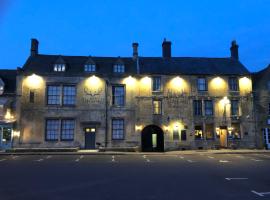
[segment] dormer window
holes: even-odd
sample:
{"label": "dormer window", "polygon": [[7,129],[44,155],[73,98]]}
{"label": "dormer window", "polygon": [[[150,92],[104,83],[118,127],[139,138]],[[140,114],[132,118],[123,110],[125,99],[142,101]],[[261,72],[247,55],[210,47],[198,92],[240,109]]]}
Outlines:
{"label": "dormer window", "polygon": [[87,72],[96,72],[96,65],[94,64],[85,64],[85,66],[84,71]]}
{"label": "dormer window", "polygon": [[125,71],[125,66],[122,64],[115,64],[113,67],[113,72],[116,73],[124,73]]}
{"label": "dormer window", "polygon": [[54,71],[57,72],[63,72],[67,69],[66,68],[65,64],[55,64],[54,67]]}
{"label": "dormer window", "polygon": [[0,94],[1,96],[4,92],[4,89],[5,85],[1,78],[0,79]]}

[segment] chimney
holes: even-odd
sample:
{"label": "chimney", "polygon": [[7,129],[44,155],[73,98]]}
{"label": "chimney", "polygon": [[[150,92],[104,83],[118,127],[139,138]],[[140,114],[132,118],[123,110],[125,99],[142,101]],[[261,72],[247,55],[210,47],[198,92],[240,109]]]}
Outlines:
{"label": "chimney", "polygon": [[35,56],[38,55],[38,47],[39,43],[37,39],[31,39],[31,56]]}
{"label": "chimney", "polygon": [[236,40],[233,40],[231,43],[230,52],[231,50],[231,58],[237,60],[239,60],[238,50],[239,46],[237,45]]}
{"label": "chimney", "polygon": [[166,38],[164,38],[164,40],[162,44],[162,54],[163,58],[171,58],[171,42],[170,41],[166,41]]}
{"label": "chimney", "polygon": [[133,60],[136,60],[138,57],[138,48],[139,44],[137,43],[132,43],[133,51]]}

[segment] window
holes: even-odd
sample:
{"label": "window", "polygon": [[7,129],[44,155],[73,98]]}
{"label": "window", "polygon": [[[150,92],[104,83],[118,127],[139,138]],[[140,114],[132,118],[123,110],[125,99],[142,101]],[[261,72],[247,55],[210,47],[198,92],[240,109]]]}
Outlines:
{"label": "window", "polygon": [[267,82],[267,87],[270,92],[270,81]]}
{"label": "window", "polygon": [[173,130],[173,139],[174,141],[178,141],[179,139],[179,129],[177,128]]}
{"label": "window", "polygon": [[58,141],[60,133],[61,133],[61,140],[63,141],[72,140],[74,139],[75,125],[75,120],[73,119],[47,119],[46,122],[46,140],[49,141]]}
{"label": "window", "polygon": [[197,81],[197,87],[198,91],[207,91],[207,82],[206,78],[198,78]]}
{"label": "window", "polygon": [[125,90],[124,86],[112,86],[112,95],[113,99],[112,100],[112,104],[116,106],[124,106],[125,100]]}
{"label": "window", "polygon": [[29,94],[29,101],[30,103],[34,103],[35,99],[35,95],[34,91],[30,91]]}
{"label": "window", "polygon": [[230,131],[229,132],[228,138],[231,139],[241,139],[240,126],[240,124],[238,123],[232,123],[232,126]]}
{"label": "window", "polygon": [[115,64],[113,67],[113,72],[116,73],[124,73],[125,71],[125,66],[122,64]]}
{"label": "window", "polygon": [[162,101],[160,100],[153,100],[153,114],[157,114],[158,115],[162,114]]}
{"label": "window", "polygon": [[194,115],[197,116],[201,116],[202,114],[202,101],[200,100],[194,100],[193,103],[194,111]]}
{"label": "window", "polygon": [[238,91],[239,90],[238,83],[238,79],[235,77],[229,77],[229,90],[232,91]]}
{"label": "window", "polygon": [[61,105],[61,104],[65,106],[71,105],[75,105],[76,101],[76,86],[68,85],[62,85],[64,86],[58,85],[49,85],[47,88],[47,104],[50,105]]}
{"label": "window", "polygon": [[239,114],[239,108],[238,104],[239,104],[238,100],[231,100],[231,116],[238,116]]}
{"label": "window", "polygon": [[61,87],[59,86],[53,85],[51,85],[47,87],[47,104],[50,105],[60,105],[61,103]]}
{"label": "window", "polygon": [[152,91],[161,91],[161,77],[153,77],[152,82]]}
{"label": "window", "polygon": [[270,115],[270,102],[268,105],[268,115]]}
{"label": "window", "polygon": [[73,140],[74,138],[75,122],[75,120],[69,119],[65,120],[62,120],[61,129],[61,140]]}
{"label": "window", "polygon": [[213,114],[213,101],[211,100],[205,100],[204,103],[205,111],[205,115],[208,116],[212,116]]}
{"label": "window", "polygon": [[195,139],[198,140],[203,139],[203,131],[202,126],[195,126]]}
{"label": "window", "polygon": [[112,122],[112,139],[115,140],[120,140],[124,139],[124,120],[122,119],[113,119]]}
{"label": "window", "polygon": [[96,70],[96,65],[94,64],[86,64],[84,70],[86,72],[95,72]]}
{"label": "window", "polygon": [[64,72],[66,69],[66,65],[64,64],[55,64],[54,67],[54,71],[57,72]]}
{"label": "window", "polygon": [[210,139],[208,140],[214,139],[214,125],[212,124],[207,124],[206,123],[205,130],[206,139]]}
{"label": "window", "polygon": [[51,141],[57,141],[58,139],[60,127],[60,120],[58,119],[49,119],[51,120],[46,120],[46,140]]}
{"label": "window", "polygon": [[74,86],[63,86],[63,105],[75,105],[76,95],[76,87]]}
{"label": "window", "polygon": [[186,130],[181,130],[181,141],[186,141],[187,136],[186,135]]}

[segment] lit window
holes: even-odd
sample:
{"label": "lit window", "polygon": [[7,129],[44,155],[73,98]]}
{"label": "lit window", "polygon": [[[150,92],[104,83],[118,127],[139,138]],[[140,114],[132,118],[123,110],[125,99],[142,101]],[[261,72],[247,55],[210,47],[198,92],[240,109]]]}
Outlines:
{"label": "lit window", "polygon": [[4,86],[0,86],[0,94],[1,96],[4,92]]}
{"label": "lit window", "polygon": [[152,91],[161,91],[161,77],[153,77],[152,80],[153,80],[152,83]]}
{"label": "lit window", "polygon": [[208,116],[212,116],[213,114],[213,101],[211,100],[205,100],[204,103],[205,111],[205,115]]}
{"label": "lit window", "polygon": [[228,135],[228,139],[241,139],[240,124],[238,123],[232,123],[232,125],[231,130],[230,130]]}
{"label": "lit window", "polygon": [[158,115],[162,114],[162,101],[160,100],[153,100],[153,114],[157,114]]}
{"label": "lit window", "polygon": [[194,115],[197,116],[201,116],[202,114],[202,101],[200,100],[194,100],[193,103]]}
{"label": "lit window", "polygon": [[238,79],[235,77],[230,77],[229,80],[229,90],[232,91],[238,91],[239,90]]}
{"label": "lit window", "polygon": [[203,139],[203,131],[202,126],[195,126],[195,139],[200,139],[198,140]]}
{"label": "lit window", "polygon": [[239,101],[237,100],[231,100],[231,116],[238,116],[239,114]]}
{"label": "lit window", "polygon": [[84,70],[86,72],[95,72],[96,70],[96,65],[94,64],[86,64]]}
{"label": "lit window", "polygon": [[67,69],[66,68],[65,64],[55,64],[54,67],[54,71],[57,72],[63,72]]}
{"label": "lit window", "polygon": [[116,106],[124,106],[125,102],[125,90],[124,86],[118,85],[120,86],[112,86],[112,104]]}
{"label": "lit window", "polygon": [[112,139],[115,140],[120,140],[124,139],[124,119],[113,119],[112,122]]}
{"label": "lit window", "polygon": [[212,124],[207,124],[206,123],[205,130],[206,139],[210,139],[208,140],[214,139],[214,125]]}
{"label": "lit window", "polygon": [[113,72],[116,73],[124,73],[125,71],[125,66],[122,64],[115,64],[113,67]]}
{"label": "lit window", "polygon": [[207,82],[206,78],[198,78],[197,81],[197,87],[198,91],[207,91]]}

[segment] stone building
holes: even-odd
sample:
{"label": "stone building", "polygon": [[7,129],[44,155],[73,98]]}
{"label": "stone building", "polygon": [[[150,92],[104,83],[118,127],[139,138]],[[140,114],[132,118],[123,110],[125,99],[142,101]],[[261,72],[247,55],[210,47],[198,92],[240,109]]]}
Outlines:
{"label": "stone building", "polygon": [[16,106],[16,70],[0,70],[0,149],[4,149],[11,148],[12,146],[12,138],[16,137],[18,133],[15,129],[16,115],[15,104]]}
{"label": "stone building", "polygon": [[269,149],[270,149],[270,77],[270,64],[269,66],[262,70],[258,72],[253,74],[253,82],[254,100],[256,121],[257,145],[259,147],[265,147]]}
{"label": "stone building", "polygon": [[231,56],[224,58],[171,57],[171,42],[164,40],[162,44],[162,57],[143,57],[138,55],[138,43],[133,43],[133,57],[109,57],[46,55],[37,53],[39,44],[36,39],[32,39],[31,48],[31,54],[22,68],[18,70],[17,81],[17,101],[16,108],[19,137],[14,144],[15,147],[33,148],[55,147],[76,147],[90,149],[100,148],[117,149],[135,149],[145,151],[159,151],[175,149],[202,149],[223,147],[254,148],[256,144],[251,73],[238,60],[238,46],[234,40],[231,46]]}

